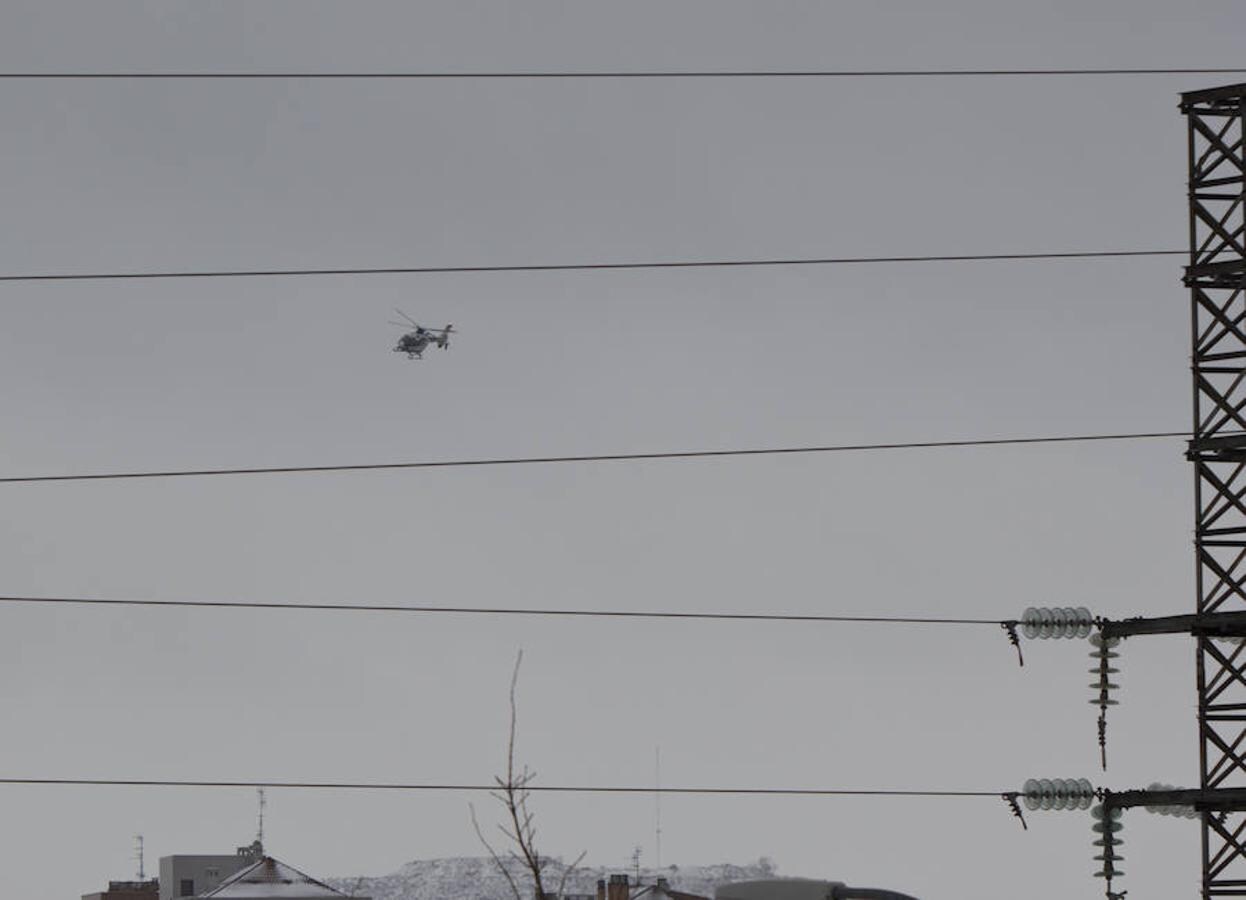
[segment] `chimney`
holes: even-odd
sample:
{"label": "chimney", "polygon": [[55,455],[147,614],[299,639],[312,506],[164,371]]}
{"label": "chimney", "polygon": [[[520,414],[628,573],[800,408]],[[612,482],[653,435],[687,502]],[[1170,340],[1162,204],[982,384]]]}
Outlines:
{"label": "chimney", "polygon": [[603,879],[598,879],[596,886],[596,896],[597,900],[606,900],[606,881]]}
{"label": "chimney", "polygon": [[626,874],[610,875],[607,891],[607,900],[629,900],[629,879]]}

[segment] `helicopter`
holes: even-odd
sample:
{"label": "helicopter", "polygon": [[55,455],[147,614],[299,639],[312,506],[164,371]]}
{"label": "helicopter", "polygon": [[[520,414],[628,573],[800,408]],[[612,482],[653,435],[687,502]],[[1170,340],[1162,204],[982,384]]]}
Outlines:
{"label": "helicopter", "polygon": [[403,328],[414,328],[402,336],[393,351],[406,353],[408,359],[422,359],[422,354],[429,344],[434,344],[443,350],[449,347],[449,336],[453,329],[453,324],[448,324],[445,328],[437,329],[427,328],[414,321],[402,311],[394,309],[406,322],[396,322],[391,320],[389,324],[396,325]]}

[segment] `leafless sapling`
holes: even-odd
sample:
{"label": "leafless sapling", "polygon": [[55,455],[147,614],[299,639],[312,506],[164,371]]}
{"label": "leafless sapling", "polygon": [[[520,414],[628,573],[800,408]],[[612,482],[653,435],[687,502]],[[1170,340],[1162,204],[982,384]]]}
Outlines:
{"label": "leafless sapling", "polygon": [[523,653],[521,649],[517,655],[510,685],[510,718],[505,777],[495,776],[497,789],[489,794],[504,808],[506,823],[497,826],[510,845],[504,858],[486,838],[479,824],[474,807],[469,804],[472,823],[476,834],[507,883],[515,900],[525,900],[515,876],[512,872],[512,866],[526,872],[532,882],[534,900],[562,900],[567,879],[584,857],[584,851],[568,866],[564,868],[555,893],[546,892],[544,877],[550,858],[541,855],[536,844],[537,832],[529,803],[531,796],[530,786],[537,773],[525,765],[516,770],[515,750],[517,715],[516,690]]}

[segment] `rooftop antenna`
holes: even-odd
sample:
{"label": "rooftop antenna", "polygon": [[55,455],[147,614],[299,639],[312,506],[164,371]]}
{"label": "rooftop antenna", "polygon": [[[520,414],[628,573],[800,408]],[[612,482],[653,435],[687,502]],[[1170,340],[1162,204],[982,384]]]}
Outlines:
{"label": "rooftop antenna", "polygon": [[632,858],[636,879],[636,886],[639,887],[641,883],[641,875],[640,862],[642,853],[642,849],[640,846],[636,846],[633,851]]}
{"label": "rooftop antenna", "polygon": [[660,870],[662,865],[661,842],[662,837],[661,816],[661,778],[660,755],[660,744],[655,749],[655,849],[656,867]]}
{"label": "rooftop antenna", "polygon": [[264,834],[264,812],[266,804],[265,788],[261,787],[257,789],[258,805],[258,820],[256,841],[262,853]]}
{"label": "rooftop antenna", "polygon": [[143,835],[139,834],[135,836],[135,858],[138,863],[138,879],[141,883],[146,880],[145,876],[144,855],[144,840]]}

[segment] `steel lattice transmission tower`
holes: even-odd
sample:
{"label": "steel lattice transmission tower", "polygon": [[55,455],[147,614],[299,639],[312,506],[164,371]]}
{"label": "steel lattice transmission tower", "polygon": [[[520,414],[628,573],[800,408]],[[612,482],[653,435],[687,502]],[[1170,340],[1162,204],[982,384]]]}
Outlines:
{"label": "steel lattice transmission tower", "polygon": [[[1183,93],[1181,107],[1188,123],[1190,256],[1185,281],[1191,293],[1194,398],[1193,435],[1187,455],[1195,467],[1197,586],[1196,620],[1219,619],[1223,614],[1246,613],[1246,151],[1243,144],[1246,84]],[[1212,637],[1208,630],[1195,628],[1201,790],[1235,794],[1229,789],[1246,787],[1246,642]],[[1217,813],[1202,806],[1202,898],[1246,897],[1246,806],[1235,803],[1222,805]]]}

